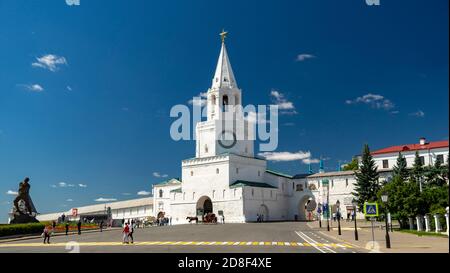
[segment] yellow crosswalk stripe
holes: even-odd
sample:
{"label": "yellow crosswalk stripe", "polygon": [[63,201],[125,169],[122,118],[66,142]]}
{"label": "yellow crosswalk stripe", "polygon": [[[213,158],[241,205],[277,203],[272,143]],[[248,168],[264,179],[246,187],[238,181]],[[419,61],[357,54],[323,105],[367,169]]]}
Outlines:
{"label": "yellow crosswalk stripe", "polygon": [[[278,246],[301,247],[326,247],[347,249],[348,248],[355,248],[348,244],[342,243],[338,244],[332,243],[326,243],[328,244],[320,243],[284,242],[269,242],[259,241],[239,242],[229,241],[211,242],[201,241],[197,242],[191,241],[145,241],[143,242],[137,242],[133,244],[125,244],[121,242],[76,242],[80,247],[99,246],[169,246],[196,246],[203,245],[212,246],[216,245],[225,246]],[[67,243],[60,242],[58,243],[45,244],[39,243],[0,243],[0,248],[17,247],[65,247]]]}

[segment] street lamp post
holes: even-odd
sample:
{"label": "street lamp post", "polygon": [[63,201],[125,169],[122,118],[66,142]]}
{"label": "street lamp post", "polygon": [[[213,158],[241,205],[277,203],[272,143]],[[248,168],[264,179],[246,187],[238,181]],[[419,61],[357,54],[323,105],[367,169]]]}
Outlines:
{"label": "street lamp post", "polygon": [[341,235],[341,231],[340,220],[341,217],[340,212],[340,202],[338,199],[336,203],[337,209],[336,214],[338,222],[338,235]]}
{"label": "street lamp post", "polygon": [[421,194],[422,192],[422,183],[423,177],[420,177],[419,180],[419,188]]}
{"label": "street lamp post", "polygon": [[327,186],[327,203],[326,207],[327,211],[327,231],[330,231],[330,215],[329,198],[329,182],[327,178],[324,182],[326,182]]}
{"label": "street lamp post", "polygon": [[321,220],[322,205],[320,202],[318,205],[318,211],[319,209],[318,213],[319,227],[320,228],[322,227]]}
{"label": "street lamp post", "polygon": [[359,240],[358,235],[357,227],[356,214],[357,201],[358,200],[354,199],[352,201],[353,206],[354,220],[354,232],[355,240],[357,241]]}
{"label": "street lamp post", "polygon": [[388,196],[387,194],[383,194],[381,197],[382,201],[385,205],[385,212],[386,234],[385,236],[386,240],[386,248],[391,248],[389,233],[388,223],[387,216],[387,208]]}

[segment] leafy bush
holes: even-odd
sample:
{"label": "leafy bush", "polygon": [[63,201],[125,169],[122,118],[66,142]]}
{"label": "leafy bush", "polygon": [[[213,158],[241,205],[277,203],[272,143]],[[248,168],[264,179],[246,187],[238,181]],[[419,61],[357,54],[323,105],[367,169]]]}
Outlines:
{"label": "leafy bush", "polygon": [[42,233],[45,226],[44,224],[40,223],[30,223],[28,224],[21,224],[1,225],[0,228],[0,237],[2,236],[6,236],[22,234],[38,234]]}

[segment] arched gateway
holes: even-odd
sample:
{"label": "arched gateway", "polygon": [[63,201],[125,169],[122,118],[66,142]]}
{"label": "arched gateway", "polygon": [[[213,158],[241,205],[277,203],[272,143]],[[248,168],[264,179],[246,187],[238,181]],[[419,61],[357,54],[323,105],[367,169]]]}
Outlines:
{"label": "arched gateway", "polygon": [[307,207],[309,203],[314,202],[314,196],[304,195],[299,202],[298,207],[298,220],[303,221],[308,220],[312,220],[311,217],[310,212],[308,212]]}
{"label": "arched gateway", "polygon": [[198,216],[202,216],[208,213],[212,213],[213,211],[213,205],[211,199],[207,196],[203,196],[197,201],[196,208],[196,215]]}

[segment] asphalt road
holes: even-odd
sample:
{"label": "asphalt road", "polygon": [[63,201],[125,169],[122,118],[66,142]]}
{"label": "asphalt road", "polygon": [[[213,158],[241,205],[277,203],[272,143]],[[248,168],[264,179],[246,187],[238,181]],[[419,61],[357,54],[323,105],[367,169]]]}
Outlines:
{"label": "asphalt road", "polygon": [[122,235],[120,230],[114,230],[101,232],[88,233],[80,235],[56,236],[51,238],[51,245],[42,244],[43,239],[32,239],[0,243],[0,252],[15,253],[65,253],[70,252],[93,253],[136,253],[140,252],[147,253],[193,253],[197,252],[216,253],[240,253],[244,252],[257,253],[344,253],[367,252],[363,249],[342,242],[338,242],[324,236],[317,231],[309,227],[304,222],[280,222],[276,223],[258,223],[205,225],[201,224],[155,227],[151,227],[143,229],[137,229],[134,234],[135,243],[126,245],[122,244]]}

